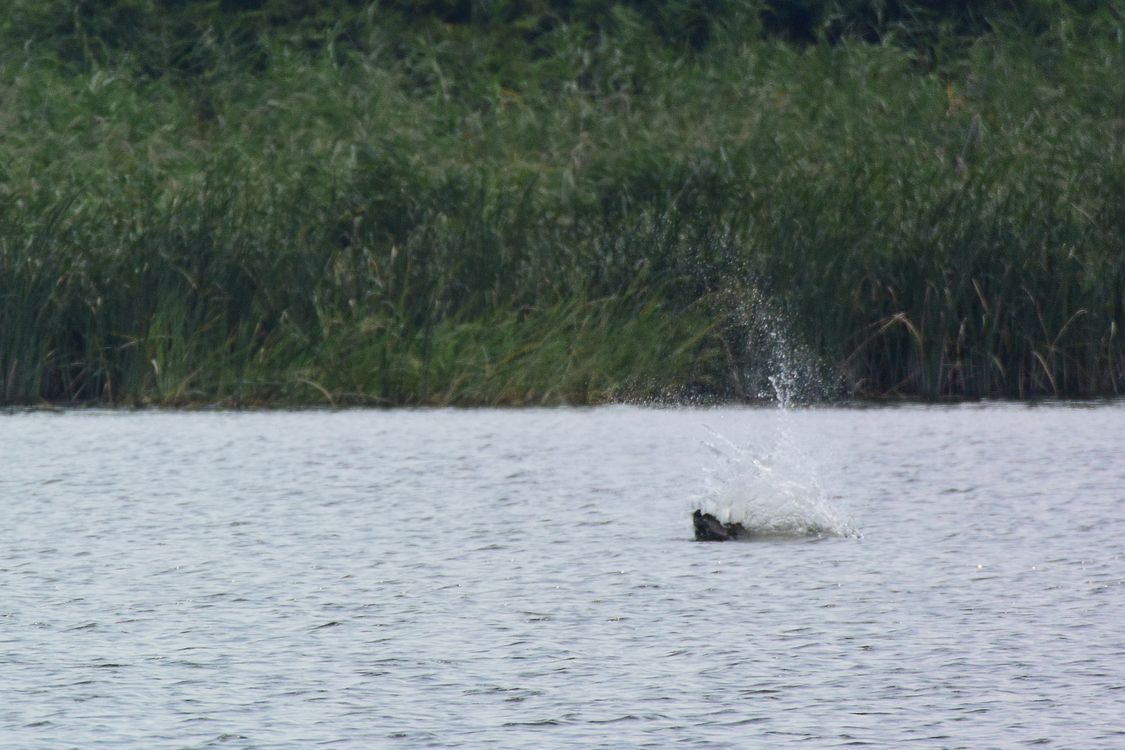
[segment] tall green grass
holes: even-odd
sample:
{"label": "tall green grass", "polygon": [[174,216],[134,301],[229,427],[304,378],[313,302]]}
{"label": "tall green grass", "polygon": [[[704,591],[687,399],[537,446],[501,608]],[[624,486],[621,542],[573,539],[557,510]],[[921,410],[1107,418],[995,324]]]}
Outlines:
{"label": "tall green grass", "polygon": [[843,393],[867,396],[1092,396],[1118,393],[1125,383],[1125,80],[1120,13],[1082,27],[1060,21],[1043,29],[957,38],[957,57],[937,62],[934,49],[849,37],[805,45],[727,31],[703,49],[680,48],[634,10],[620,6],[610,31],[557,22],[527,38],[467,25],[411,23],[370,9],[349,19],[345,37],[330,25],[303,41],[261,29],[234,48],[234,37],[192,37],[207,65],[153,72],[154,45],[119,40],[83,47],[71,28],[63,43],[46,36],[0,47],[0,399],[137,403],[581,403],[623,399],[752,396],[760,392],[771,358],[761,336],[771,326],[803,345]]}

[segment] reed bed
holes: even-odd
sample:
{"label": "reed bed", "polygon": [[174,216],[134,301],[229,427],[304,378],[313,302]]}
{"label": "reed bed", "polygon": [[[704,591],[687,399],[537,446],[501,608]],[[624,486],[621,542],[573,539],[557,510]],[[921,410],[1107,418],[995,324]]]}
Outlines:
{"label": "reed bed", "polygon": [[1125,385],[1125,54],[1119,4],[1086,25],[1058,22],[1037,30],[992,31],[958,39],[948,60],[934,50],[847,35],[806,44],[731,30],[699,49],[673,44],[622,5],[611,34],[561,22],[530,42],[511,33],[355,11],[346,30],[316,26],[302,37],[258,30],[249,45],[202,37],[166,71],[153,69],[154,44],[33,35],[31,4],[0,33],[0,400],[158,404],[519,404],[758,396],[775,362],[770,337],[791,339],[821,376],[820,394],[925,398],[1113,395]]}

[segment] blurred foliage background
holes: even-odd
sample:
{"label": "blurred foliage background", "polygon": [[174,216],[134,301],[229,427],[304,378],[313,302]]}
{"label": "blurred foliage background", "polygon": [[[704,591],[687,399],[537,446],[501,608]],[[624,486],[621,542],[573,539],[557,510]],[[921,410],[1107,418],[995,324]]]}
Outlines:
{"label": "blurred foliage background", "polygon": [[1125,43],[1121,0],[837,1],[782,0],[387,0],[11,0],[0,22],[0,401],[165,403],[585,403],[611,400],[759,398],[778,368],[799,361],[807,397],[1113,396],[1125,383]]}

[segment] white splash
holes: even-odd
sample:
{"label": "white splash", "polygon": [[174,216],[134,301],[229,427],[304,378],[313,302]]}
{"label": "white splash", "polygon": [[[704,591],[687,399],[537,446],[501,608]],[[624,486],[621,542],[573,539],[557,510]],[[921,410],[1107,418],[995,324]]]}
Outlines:
{"label": "white splash", "polygon": [[800,537],[807,536],[859,536],[854,526],[838,509],[820,482],[814,463],[781,421],[765,449],[737,445],[710,427],[712,438],[703,444],[715,455],[715,465],[708,473],[705,491],[700,503],[701,508],[725,523],[741,523],[751,534]]}
{"label": "white splash", "polygon": [[789,344],[776,320],[771,320],[768,333],[772,374],[768,378],[775,407],[772,411],[771,430],[759,435],[755,445],[737,445],[714,429],[705,425],[712,438],[703,443],[715,457],[715,464],[706,474],[705,490],[698,506],[725,523],[741,523],[751,534],[794,537],[859,536],[858,530],[822,485],[817,463],[794,428],[794,404],[808,391],[811,367],[801,365],[809,358]]}

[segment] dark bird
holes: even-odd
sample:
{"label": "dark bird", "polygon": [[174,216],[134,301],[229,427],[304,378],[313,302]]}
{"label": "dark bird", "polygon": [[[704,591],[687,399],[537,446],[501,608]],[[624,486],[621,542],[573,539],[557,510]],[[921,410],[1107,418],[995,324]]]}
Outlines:
{"label": "dark bird", "polygon": [[696,541],[726,541],[737,538],[746,534],[746,529],[739,523],[723,523],[714,516],[696,509],[692,517]]}

